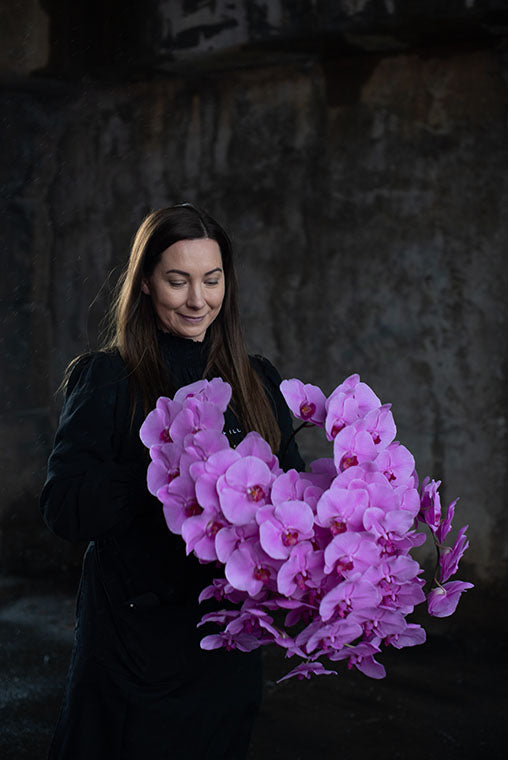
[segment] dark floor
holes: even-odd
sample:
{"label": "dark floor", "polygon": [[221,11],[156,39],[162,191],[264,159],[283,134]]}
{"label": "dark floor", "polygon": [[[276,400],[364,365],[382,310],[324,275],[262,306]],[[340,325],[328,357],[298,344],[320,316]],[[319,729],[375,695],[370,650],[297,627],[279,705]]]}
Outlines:
{"label": "dark floor", "polygon": [[[400,651],[388,649],[382,657],[388,673],[383,681],[374,681],[339,664],[339,674],[306,681],[291,680],[277,686],[274,680],[291,669],[275,650],[265,650],[265,692],[260,717],[253,737],[249,760],[332,760],[363,760],[370,757],[376,760],[467,760],[504,758],[508,735],[507,686],[508,671],[506,614],[500,600],[483,597],[476,589],[464,598],[454,618],[428,621],[429,640],[426,645]],[[4,760],[44,760],[57,715],[72,641],[74,605],[73,593],[59,590],[46,581],[4,577],[0,579],[0,758]]]}

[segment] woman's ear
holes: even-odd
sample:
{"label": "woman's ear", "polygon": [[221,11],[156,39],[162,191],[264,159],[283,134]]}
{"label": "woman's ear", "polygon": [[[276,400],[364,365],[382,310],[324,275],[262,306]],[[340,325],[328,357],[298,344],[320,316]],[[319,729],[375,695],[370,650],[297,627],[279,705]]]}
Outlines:
{"label": "woman's ear", "polygon": [[150,289],[148,281],[144,277],[142,280],[142,285],[141,289],[144,294],[149,295],[150,295]]}

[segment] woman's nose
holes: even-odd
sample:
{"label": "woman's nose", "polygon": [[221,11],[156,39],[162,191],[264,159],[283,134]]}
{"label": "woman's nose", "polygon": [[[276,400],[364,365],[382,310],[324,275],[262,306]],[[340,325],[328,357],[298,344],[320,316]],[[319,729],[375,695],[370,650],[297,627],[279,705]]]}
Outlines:
{"label": "woman's nose", "polygon": [[196,309],[201,309],[205,302],[203,296],[202,289],[200,284],[191,284],[189,288],[187,300],[189,307]]}

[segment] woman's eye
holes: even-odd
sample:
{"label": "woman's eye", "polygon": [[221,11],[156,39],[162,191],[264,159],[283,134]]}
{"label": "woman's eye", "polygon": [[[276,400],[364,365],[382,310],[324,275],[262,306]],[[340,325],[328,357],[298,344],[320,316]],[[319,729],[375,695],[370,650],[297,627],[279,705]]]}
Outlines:
{"label": "woman's eye", "polygon": [[217,280],[208,280],[210,281],[205,281],[205,284],[208,285],[213,286],[218,285],[219,281]]}
{"label": "woman's eye", "polygon": [[185,285],[185,282],[183,281],[169,281],[170,286],[175,287],[181,287]]}

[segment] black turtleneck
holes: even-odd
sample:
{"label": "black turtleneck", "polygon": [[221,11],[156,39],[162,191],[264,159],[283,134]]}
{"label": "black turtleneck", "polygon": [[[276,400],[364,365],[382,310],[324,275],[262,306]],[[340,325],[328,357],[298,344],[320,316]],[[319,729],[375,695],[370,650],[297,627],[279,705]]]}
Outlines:
{"label": "black turtleneck", "polygon": [[208,336],[201,342],[171,334],[157,329],[157,339],[163,358],[173,382],[177,388],[196,381],[201,378],[207,361],[209,350],[209,341]]}
{"label": "black turtleneck", "polygon": [[[175,390],[183,386],[194,382],[202,378],[206,367],[209,351],[209,341],[206,336],[203,342],[195,341],[158,330],[157,337],[162,356],[166,365],[171,382]],[[245,434],[232,410],[228,409],[225,414],[225,426],[224,430],[232,446],[236,446],[243,438]]]}
{"label": "black turtleneck", "polygon": [[[208,335],[203,342],[195,341],[158,330],[157,335],[159,346],[175,390],[203,378],[209,351]],[[252,367],[261,377],[281,430],[281,445],[279,453],[284,451],[292,431],[291,416],[279,388],[281,378],[269,361],[260,356],[249,356]],[[225,432],[232,446],[238,445],[246,434],[234,413],[229,407],[225,415]],[[283,469],[293,468],[301,470],[305,467],[299,455],[295,443],[284,456]]]}

